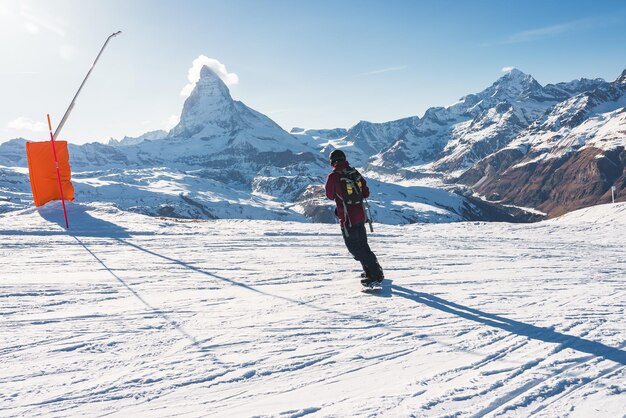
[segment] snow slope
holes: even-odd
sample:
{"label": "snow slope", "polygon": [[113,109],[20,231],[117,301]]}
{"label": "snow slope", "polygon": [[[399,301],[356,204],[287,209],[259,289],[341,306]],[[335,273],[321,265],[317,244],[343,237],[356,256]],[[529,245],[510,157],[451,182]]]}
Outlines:
{"label": "snow slope", "polygon": [[488,223],[417,224],[401,227],[378,224],[370,239],[388,277],[380,294],[361,293],[356,265],[344,248],[337,226],[274,221],[177,221],[122,212],[106,204],[70,205],[70,233],[59,227],[62,217],[57,202],[37,210],[28,209],[0,215],[0,268],[2,272],[0,299],[0,416],[74,415],[161,416],[470,416],[623,417],[626,412],[626,338],[625,305],[626,237],[626,204],[606,205],[579,211],[553,221],[527,225]]}
{"label": "snow slope", "polygon": [[[326,199],[323,189],[323,179],[292,174],[285,170],[267,168],[260,171],[252,184],[252,193],[247,186],[223,182],[211,178],[213,173],[205,174],[206,170],[180,170],[165,168],[121,169],[75,172],[72,177],[77,203],[95,203],[108,202],[123,210],[149,215],[196,219],[248,219],[335,223],[334,202]],[[373,220],[388,224],[402,224],[416,222],[451,222],[480,219],[494,219],[495,215],[486,208],[472,202],[460,195],[434,187],[406,186],[371,179],[369,183],[371,191],[370,203]],[[0,213],[27,208],[33,204],[27,168],[5,167],[0,165]],[[278,189],[283,198],[275,197]]]}

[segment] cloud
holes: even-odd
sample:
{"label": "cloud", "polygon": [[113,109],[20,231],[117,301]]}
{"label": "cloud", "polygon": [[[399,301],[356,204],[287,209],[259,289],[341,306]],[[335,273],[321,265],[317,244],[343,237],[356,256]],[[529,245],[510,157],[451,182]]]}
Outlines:
{"label": "cloud", "polygon": [[501,72],[506,73],[508,73],[517,68],[513,66],[508,66],[506,67],[502,67]]}
{"label": "cloud", "polygon": [[484,44],[483,46],[505,45],[523,43],[537,41],[571,32],[582,31],[602,25],[608,24],[605,19],[593,18],[588,18],[537,28],[523,31],[512,34],[505,38],[499,41]]}
{"label": "cloud", "polygon": [[390,72],[403,70],[407,68],[407,66],[397,66],[395,67],[389,67],[364,73],[360,74],[361,75],[372,75],[385,73]]}
{"label": "cloud", "polygon": [[554,25],[530,30],[519,32],[510,36],[506,39],[506,43],[516,43],[529,42],[539,40],[561,34],[575,29],[580,28],[580,22],[578,21]]}
{"label": "cloud", "polygon": [[188,71],[188,79],[189,83],[182,88],[181,92],[181,96],[188,97],[191,93],[197,82],[200,78],[200,72],[203,66],[207,66],[213,70],[222,80],[227,85],[235,85],[239,83],[239,78],[237,74],[228,72],[225,65],[216,59],[210,58],[204,55],[199,55],[193,62],[191,67]]}
{"label": "cloud", "polygon": [[37,132],[41,132],[45,131],[47,127],[46,123],[42,122],[38,122],[32,119],[25,117],[18,117],[18,118],[8,123],[7,127],[12,129],[26,131]]}

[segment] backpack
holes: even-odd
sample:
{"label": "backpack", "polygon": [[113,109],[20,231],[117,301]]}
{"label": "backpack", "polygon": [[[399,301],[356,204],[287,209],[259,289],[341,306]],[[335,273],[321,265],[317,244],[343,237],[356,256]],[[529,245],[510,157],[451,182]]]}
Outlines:
{"label": "backpack", "polygon": [[343,200],[346,205],[357,205],[363,203],[363,194],[362,187],[363,177],[355,168],[349,167],[338,173],[343,193]]}

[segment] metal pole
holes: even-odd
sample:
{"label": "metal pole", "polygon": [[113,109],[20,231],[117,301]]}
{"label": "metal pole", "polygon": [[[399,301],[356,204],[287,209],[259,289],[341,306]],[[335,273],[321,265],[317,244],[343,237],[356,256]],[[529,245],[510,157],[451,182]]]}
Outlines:
{"label": "metal pole", "polygon": [[66,225],[66,229],[69,229],[69,226],[67,214],[64,198],[61,179],[58,161],[56,151],[55,145],[54,138],[52,131],[51,123],[49,113],[47,117],[51,141],[56,169],[59,187],[65,221]]}
{"label": "metal pole", "polygon": [[611,187],[612,197],[612,202],[614,205],[615,201],[615,186],[613,186]]}
{"label": "metal pole", "polygon": [[82,83],[81,84],[72,101],[65,113],[54,133],[54,137],[58,139],[60,132],[73,108],[76,100],[83,87],[91,73],[101,55],[108,43],[111,38],[121,34],[121,30],[110,35],[105,42],[92,65]]}
{"label": "metal pole", "polygon": [[373,227],[373,220],[371,215],[371,211],[368,200],[366,199],[364,199],[364,207],[366,210],[366,214],[367,222],[369,223],[370,231],[373,232],[374,232]]}

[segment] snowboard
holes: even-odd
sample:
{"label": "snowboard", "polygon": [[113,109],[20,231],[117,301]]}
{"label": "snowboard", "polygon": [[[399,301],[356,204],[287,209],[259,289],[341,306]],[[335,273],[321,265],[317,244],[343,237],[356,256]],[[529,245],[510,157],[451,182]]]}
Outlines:
{"label": "snowboard", "polygon": [[367,284],[361,283],[362,287],[361,291],[364,292],[373,292],[382,290],[382,282],[372,282],[374,283]]}

